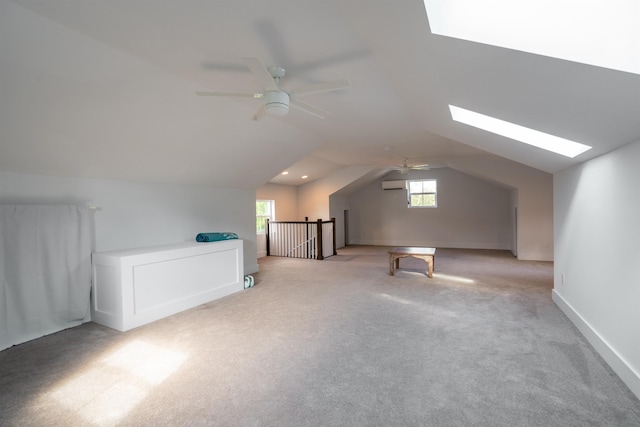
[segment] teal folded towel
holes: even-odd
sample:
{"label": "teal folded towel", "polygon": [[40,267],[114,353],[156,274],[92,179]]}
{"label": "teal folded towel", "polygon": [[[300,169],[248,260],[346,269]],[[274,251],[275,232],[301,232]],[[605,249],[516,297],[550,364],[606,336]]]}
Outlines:
{"label": "teal folded towel", "polygon": [[238,235],[236,233],[226,232],[213,232],[209,233],[201,233],[197,234],[196,239],[197,242],[209,242],[220,241],[225,240],[238,239]]}

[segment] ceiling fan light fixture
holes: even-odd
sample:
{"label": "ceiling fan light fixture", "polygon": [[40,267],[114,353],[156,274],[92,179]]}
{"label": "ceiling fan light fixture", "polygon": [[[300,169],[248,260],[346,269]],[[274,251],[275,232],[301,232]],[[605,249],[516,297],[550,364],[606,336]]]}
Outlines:
{"label": "ceiling fan light fixture", "polygon": [[265,110],[267,114],[278,116],[283,116],[288,114],[289,108],[289,96],[286,92],[282,91],[268,91],[265,95]]}
{"label": "ceiling fan light fixture", "polygon": [[275,116],[287,116],[291,104],[296,108],[323,120],[329,113],[297,98],[309,95],[334,91],[347,88],[351,86],[348,80],[342,79],[312,84],[284,91],[279,88],[280,79],[285,76],[285,69],[281,67],[273,67],[267,68],[258,57],[244,57],[243,60],[248,68],[262,84],[265,92],[258,93],[217,92],[196,91],[197,96],[222,96],[243,97],[262,98],[264,102],[253,116],[253,120],[260,120],[267,114]]}

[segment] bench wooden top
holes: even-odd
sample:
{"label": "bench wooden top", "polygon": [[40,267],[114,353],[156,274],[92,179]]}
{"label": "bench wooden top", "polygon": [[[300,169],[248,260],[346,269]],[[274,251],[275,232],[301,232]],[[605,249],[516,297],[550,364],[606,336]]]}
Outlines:
{"label": "bench wooden top", "polygon": [[395,247],[390,250],[388,254],[407,255],[435,255],[436,248],[419,247]]}

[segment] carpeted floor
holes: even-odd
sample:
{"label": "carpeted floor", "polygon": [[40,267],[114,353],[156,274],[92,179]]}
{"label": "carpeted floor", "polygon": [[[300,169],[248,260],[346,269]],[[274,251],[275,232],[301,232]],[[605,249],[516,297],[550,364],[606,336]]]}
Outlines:
{"label": "carpeted floor", "polygon": [[551,301],[553,263],[518,261],[505,251],[437,249],[435,277],[427,279],[422,260],[404,259],[394,277],[388,276],[387,249],[383,247],[350,246],[324,262],[271,257],[261,259],[255,287],[123,334],[91,323],[0,351],[0,424],[11,426],[158,426],[171,425],[242,426],[640,426],[640,403]]}

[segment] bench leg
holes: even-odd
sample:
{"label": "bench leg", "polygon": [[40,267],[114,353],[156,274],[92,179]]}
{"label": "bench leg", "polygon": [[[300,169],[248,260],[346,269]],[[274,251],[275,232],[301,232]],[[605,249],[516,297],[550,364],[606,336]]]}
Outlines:
{"label": "bench leg", "polygon": [[434,269],[434,258],[433,256],[425,255],[415,255],[414,257],[424,260],[427,264],[427,269],[426,273],[428,278],[432,278],[433,273]]}
{"label": "bench leg", "polygon": [[432,278],[433,272],[435,268],[435,257],[432,255],[396,255],[390,254],[389,259],[389,273],[392,277],[394,275],[395,269],[399,269],[399,259],[406,256],[412,256],[424,260],[428,265],[426,273],[428,278]]}

